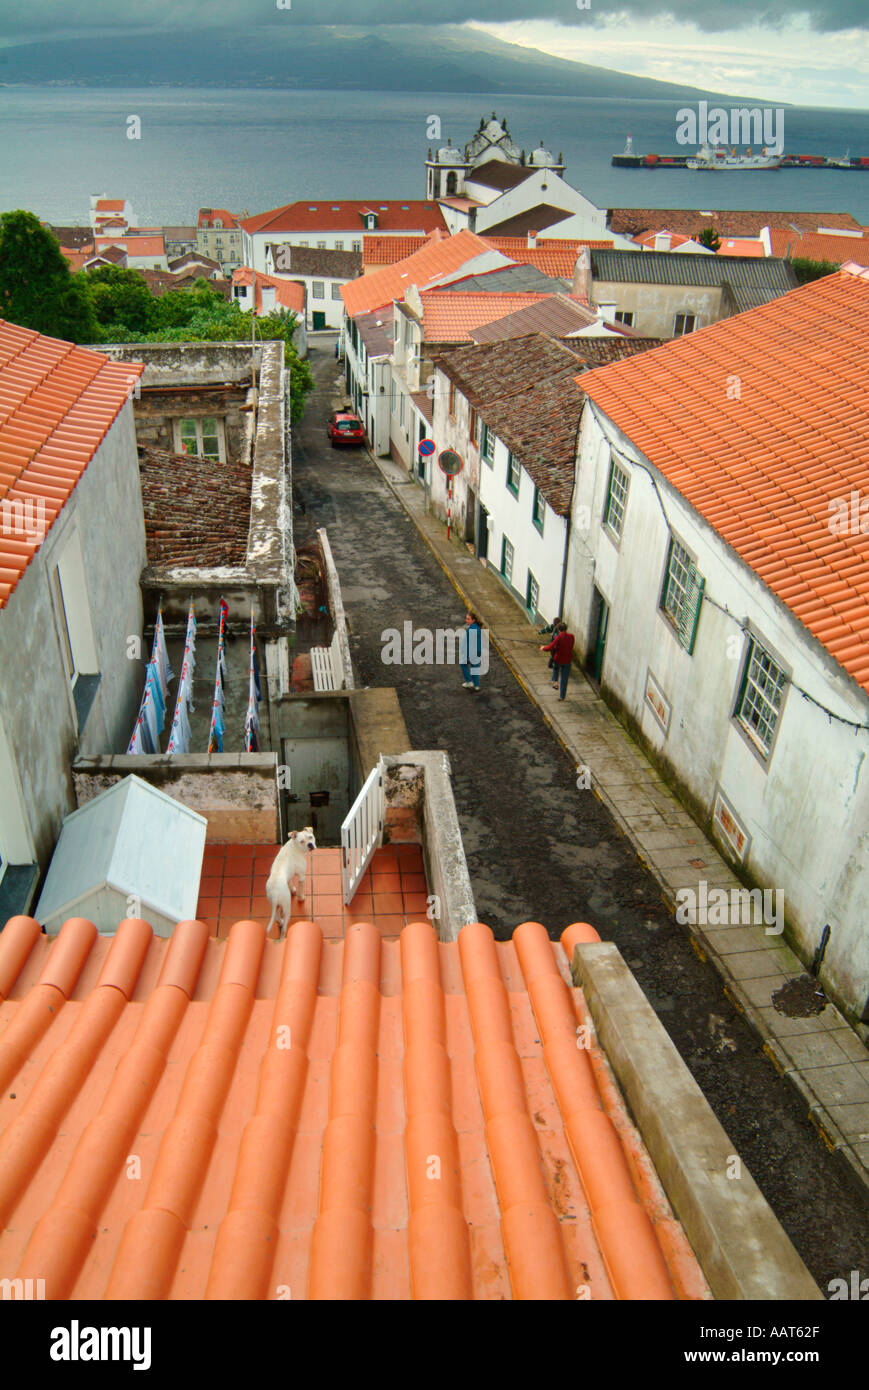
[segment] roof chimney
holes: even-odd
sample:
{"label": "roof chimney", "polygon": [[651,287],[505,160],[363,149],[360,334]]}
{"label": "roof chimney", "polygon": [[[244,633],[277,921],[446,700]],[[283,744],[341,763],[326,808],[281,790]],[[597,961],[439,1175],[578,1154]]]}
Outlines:
{"label": "roof chimney", "polygon": [[571,293],[579,296],[589,302],[591,298],[592,278],[591,260],[589,248],[584,246],[580,249],[575,263]]}
{"label": "roof chimney", "polygon": [[535,249],[537,245],[538,232],[536,231],[529,230],[527,236],[527,244],[530,249]]}

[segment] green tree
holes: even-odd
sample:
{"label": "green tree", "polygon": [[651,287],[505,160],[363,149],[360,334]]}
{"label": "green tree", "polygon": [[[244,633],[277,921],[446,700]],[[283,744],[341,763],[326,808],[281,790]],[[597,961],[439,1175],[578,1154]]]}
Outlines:
{"label": "green tree", "polygon": [[719,235],[714,227],[710,226],[703,229],[695,239],[697,243],[715,252],[719,250],[721,243]]}
{"label": "green tree", "polygon": [[800,285],[816,280],[837,272],[839,268],[837,264],[824,261],[815,261],[804,258],[794,258],[790,262]]}
{"label": "green tree", "polygon": [[0,214],[0,317],[38,332],[76,343],[93,342],[100,336],[95,313],[82,275],[73,274],[56,238],[42,226],[33,213],[22,210]]}
{"label": "green tree", "polygon": [[153,296],[146,282],[138,271],[114,266],[103,266],[87,272],[87,286],[96,317],[101,326],[111,326],[125,325],[130,332],[146,333],[156,325],[158,300]]}
{"label": "green tree", "polygon": [[[128,321],[120,319],[103,325],[103,341],[119,342],[168,341],[199,341],[250,342],[252,333],[251,312],[241,310],[236,301],[228,301],[205,280],[196,281],[192,290],[175,290],[153,300],[155,316],[153,326],[146,331],[132,328]],[[302,419],[307,397],[315,387],[310,364],[300,356],[292,341],[298,321],[295,315],[279,310],[274,314],[257,318],[254,330],[257,341],[281,340],[284,345],[284,360],[290,374],[290,404],[292,422]]]}

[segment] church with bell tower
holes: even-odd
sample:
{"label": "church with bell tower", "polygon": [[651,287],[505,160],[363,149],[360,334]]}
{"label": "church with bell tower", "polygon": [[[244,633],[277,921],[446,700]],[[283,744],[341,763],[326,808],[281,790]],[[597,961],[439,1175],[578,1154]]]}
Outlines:
{"label": "church with bell tower", "polygon": [[[439,201],[446,198],[471,196],[479,201],[479,187],[501,191],[516,186],[536,171],[547,169],[563,177],[564,167],[561,154],[557,159],[543,144],[527,153],[516,145],[511,135],[505,117],[499,118],[494,111],[490,120],[483,117],[474,136],[463,148],[453,145],[451,139],[434,153],[429,149],[426,164],[426,196],[428,200]],[[476,185],[472,191],[468,184]]]}

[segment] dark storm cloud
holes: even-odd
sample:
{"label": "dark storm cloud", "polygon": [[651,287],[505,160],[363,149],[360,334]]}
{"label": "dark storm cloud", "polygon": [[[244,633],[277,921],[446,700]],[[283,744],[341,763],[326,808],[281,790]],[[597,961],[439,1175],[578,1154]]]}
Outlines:
{"label": "dark storm cloud", "polygon": [[671,19],[693,23],[706,32],[748,28],[756,24],[775,28],[796,17],[807,17],[814,29],[825,33],[866,26],[869,12],[866,0],[725,0],[591,0],[589,9],[578,10],[576,0],[282,0],[151,0],[147,5],[120,0],[90,0],[76,11],[65,0],[37,0],[31,5],[0,7],[0,38],[10,41],[138,30],[236,27],[248,30],[277,20],[308,25],[344,24],[367,27],[378,24],[461,24],[474,20],[488,23],[527,20],[587,25],[621,14],[646,21]]}

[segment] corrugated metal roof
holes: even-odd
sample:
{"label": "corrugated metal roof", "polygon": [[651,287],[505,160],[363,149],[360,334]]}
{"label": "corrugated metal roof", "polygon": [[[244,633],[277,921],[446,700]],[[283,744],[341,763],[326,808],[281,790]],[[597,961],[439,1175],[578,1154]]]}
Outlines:
{"label": "corrugated metal roof", "polygon": [[793,268],[785,260],[711,256],[664,252],[644,254],[614,250],[593,250],[591,254],[593,280],[598,282],[719,287],[726,282],[730,288],[737,308],[742,311],[786,293],[798,284]]}

